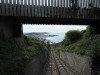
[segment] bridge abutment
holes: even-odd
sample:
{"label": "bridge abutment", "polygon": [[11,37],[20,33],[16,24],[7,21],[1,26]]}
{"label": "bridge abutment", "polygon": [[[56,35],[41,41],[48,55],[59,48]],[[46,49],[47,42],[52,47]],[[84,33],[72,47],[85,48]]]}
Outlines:
{"label": "bridge abutment", "polygon": [[13,38],[21,37],[22,35],[22,24],[19,22],[15,20],[11,19],[0,18],[0,39],[4,39]]}

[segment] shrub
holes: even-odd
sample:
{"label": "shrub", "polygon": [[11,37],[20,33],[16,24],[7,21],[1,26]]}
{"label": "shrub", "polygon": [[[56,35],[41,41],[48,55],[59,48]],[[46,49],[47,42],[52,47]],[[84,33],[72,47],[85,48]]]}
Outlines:
{"label": "shrub", "polygon": [[70,39],[71,43],[74,43],[79,40],[82,36],[80,31],[76,30],[72,30],[66,33],[66,37],[68,37]]}
{"label": "shrub", "polygon": [[89,26],[88,25],[85,33],[84,32],[83,38],[85,38],[90,37],[90,36],[93,32],[93,28]]}
{"label": "shrub", "polygon": [[62,46],[65,47],[71,44],[71,43],[70,39],[66,36],[62,43]]}

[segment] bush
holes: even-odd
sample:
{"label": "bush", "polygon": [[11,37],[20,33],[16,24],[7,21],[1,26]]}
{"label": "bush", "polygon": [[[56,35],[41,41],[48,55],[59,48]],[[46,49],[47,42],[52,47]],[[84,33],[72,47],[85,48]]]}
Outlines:
{"label": "bush", "polygon": [[72,30],[66,33],[66,37],[68,37],[70,39],[71,43],[74,43],[79,40],[82,36],[80,31],[76,30]]}
{"label": "bush", "polygon": [[70,40],[66,35],[65,38],[62,43],[61,43],[63,47],[65,47],[71,44],[71,41]]}
{"label": "bush", "polygon": [[28,40],[27,38],[29,45],[28,47],[23,50],[25,50],[25,54],[27,58],[30,58],[39,54],[45,51],[46,49],[47,51],[47,47],[45,43],[37,39],[32,37],[28,37]]}
{"label": "bush", "polygon": [[85,33],[83,34],[83,38],[91,37],[89,36],[92,35],[93,31],[93,28],[89,26],[88,26]]}

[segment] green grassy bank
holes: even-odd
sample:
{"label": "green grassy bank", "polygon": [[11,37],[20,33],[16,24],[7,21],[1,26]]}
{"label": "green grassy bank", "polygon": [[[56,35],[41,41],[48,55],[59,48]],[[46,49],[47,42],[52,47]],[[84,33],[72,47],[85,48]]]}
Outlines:
{"label": "green grassy bank", "polygon": [[20,43],[17,42],[21,42],[21,40],[19,41],[14,40],[16,39],[12,39],[0,40],[0,75],[23,75],[23,70],[30,60],[35,56],[40,54],[46,50],[48,50],[46,45],[41,41],[37,39],[30,37],[24,37],[24,40],[27,42],[26,45],[21,46]]}

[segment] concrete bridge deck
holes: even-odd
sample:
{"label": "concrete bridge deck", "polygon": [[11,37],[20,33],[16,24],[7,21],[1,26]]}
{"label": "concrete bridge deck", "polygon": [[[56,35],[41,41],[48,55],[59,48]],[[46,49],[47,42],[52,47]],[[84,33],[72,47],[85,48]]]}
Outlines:
{"label": "concrete bridge deck", "polygon": [[26,17],[31,18],[29,19],[34,18],[41,18],[39,19],[43,18],[42,19],[46,18],[50,19],[48,18],[61,19],[77,19],[75,20],[80,19],[84,20],[91,19],[96,19],[96,20],[100,19],[100,1],[98,0],[75,0],[77,1],[71,0],[20,0],[22,1],[18,0],[0,0],[0,16],[18,17],[22,17],[22,19]]}

